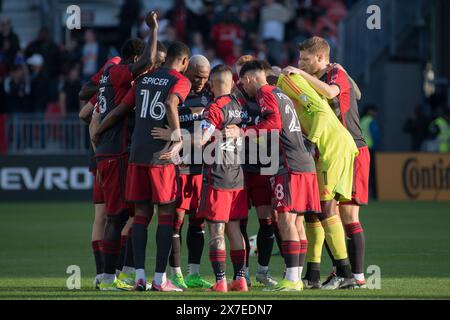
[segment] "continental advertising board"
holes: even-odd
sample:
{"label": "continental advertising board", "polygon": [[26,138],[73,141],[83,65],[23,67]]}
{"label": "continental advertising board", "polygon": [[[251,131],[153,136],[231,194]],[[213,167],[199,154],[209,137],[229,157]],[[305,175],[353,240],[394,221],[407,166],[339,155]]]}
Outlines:
{"label": "continental advertising board", "polygon": [[450,201],[450,154],[428,153],[378,153],[376,156],[376,172],[378,196],[379,200],[417,200],[440,201]]}

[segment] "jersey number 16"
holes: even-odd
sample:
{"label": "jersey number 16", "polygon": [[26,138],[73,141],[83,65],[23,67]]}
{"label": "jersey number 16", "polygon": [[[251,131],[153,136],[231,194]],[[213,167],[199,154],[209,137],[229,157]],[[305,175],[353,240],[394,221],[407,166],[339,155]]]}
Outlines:
{"label": "jersey number 16", "polygon": [[140,92],[141,96],[143,96],[141,109],[140,116],[142,118],[146,118],[148,113],[149,113],[152,118],[156,120],[162,120],[166,114],[166,110],[165,106],[162,102],[158,101],[161,95],[161,91],[157,91],[154,96],[149,106],[149,90],[143,89]]}

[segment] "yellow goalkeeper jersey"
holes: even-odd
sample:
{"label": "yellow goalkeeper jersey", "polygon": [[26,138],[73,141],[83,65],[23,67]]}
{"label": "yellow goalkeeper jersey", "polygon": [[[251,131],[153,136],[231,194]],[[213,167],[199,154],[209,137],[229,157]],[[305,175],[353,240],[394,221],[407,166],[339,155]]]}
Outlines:
{"label": "yellow goalkeeper jersey", "polygon": [[283,90],[294,102],[299,119],[303,130],[307,135],[308,139],[316,144],[320,154],[321,161],[326,163],[332,161],[337,157],[350,156],[354,157],[358,155],[358,149],[352,137],[346,128],[344,127],[330,107],[326,99],[321,97],[301,75],[295,74],[288,76],[281,74],[276,85]]}

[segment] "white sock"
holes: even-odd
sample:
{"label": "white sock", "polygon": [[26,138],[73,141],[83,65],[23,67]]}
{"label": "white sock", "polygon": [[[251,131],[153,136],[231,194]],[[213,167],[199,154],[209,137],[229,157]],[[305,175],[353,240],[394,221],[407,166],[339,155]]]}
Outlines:
{"label": "white sock", "polygon": [[103,279],[104,274],[102,273],[98,274],[97,274],[95,278],[101,280]]}
{"label": "white sock", "polygon": [[162,285],[165,281],[166,283],[166,275],[165,271],[164,273],[159,273],[155,272],[155,275],[154,280],[155,284],[160,285]]}
{"label": "white sock", "polygon": [[298,267],[293,267],[291,268],[286,268],[286,272],[285,279],[289,280],[293,282],[297,282],[299,279],[298,274],[299,276]]}
{"label": "white sock", "polygon": [[262,266],[258,264],[257,269],[257,273],[261,273],[266,274],[268,273],[269,267],[267,266]]}
{"label": "white sock", "polygon": [[133,267],[124,266],[122,269],[122,272],[128,275],[130,275],[135,272],[135,268]]}
{"label": "white sock", "polygon": [[115,277],[118,277],[121,271],[121,270],[116,269],[115,275],[117,276]]}
{"label": "white sock", "polygon": [[171,274],[174,275],[178,274],[182,275],[182,272],[180,267],[171,267]]}
{"label": "white sock", "polygon": [[146,281],[145,269],[136,269],[135,272],[136,270],[135,280],[138,281],[140,279],[144,279],[142,280]]}
{"label": "white sock", "polygon": [[250,272],[249,273],[249,268],[247,267],[245,267],[245,272],[246,276],[249,276]]}
{"label": "white sock", "polygon": [[298,273],[299,277],[300,280],[302,277],[303,266],[300,267],[299,265],[298,269],[299,269]]}
{"label": "white sock", "polygon": [[198,274],[199,274],[200,264],[188,264],[188,267],[189,275]]}
{"label": "white sock", "polygon": [[116,274],[108,274],[104,273],[103,275],[102,282],[109,283],[115,282],[114,281],[116,276],[114,275]]}
{"label": "white sock", "polygon": [[365,280],[364,273],[360,273],[356,274],[353,273],[353,277],[357,280],[359,281],[363,281]]}

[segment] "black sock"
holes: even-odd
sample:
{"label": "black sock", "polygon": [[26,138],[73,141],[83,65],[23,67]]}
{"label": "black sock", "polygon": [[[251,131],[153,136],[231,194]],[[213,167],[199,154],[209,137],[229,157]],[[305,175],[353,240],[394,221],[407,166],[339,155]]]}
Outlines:
{"label": "black sock", "polygon": [[234,271],[234,275],[233,279],[236,280],[238,276],[239,277],[241,278],[245,277],[245,260],[246,254],[245,249],[241,250],[230,250],[230,255],[233,266]]}
{"label": "black sock", "polygon": [[274,233],[271,218],[267,219],[259,219],[260,224],[257,236],[258,260],[258,264],[262,266],[268,266],[269,264],[273,248],[274,240]]}
{"label": "black sock", "polygon": [[[204,224],[203,219],[190,219],[187,234],[188,259],[188,264],[201,264],[201,258],[204,246]],[[191,215],[196,214],[191,212]]]}
{"label": "black sock", "polygon": [[307,270],[304,278],[311,282],[319,282],[320,280],[320,263],[310,262],[308,262],[307,265]]}
{"label": "black sock", "polygon": [[116,269],[120,253],[120,244],[121,230],[125,225],[128,218],[128,212],[125,211],[119,214],[115,215],[108,216],[106,222],[103,240],[104,264],[104,273],[109,274],[115,274]]}
{"label": "black sock", "polygon": [[336,275],[340,277],[348,278],[352,278],[353,276],[351,270],[349,259],[348,258],[346,259],[336,260]]}
{"label": "black sock", "polygon": [[122,270],[125,262],[126,250],[126,245],[128,238],[128,236],[124,235],[121,236],[120,245],[120,252],[116,268],[116,270]]}
{"label": "black sock", "polygon": [[325,239],[324,243],[326,250],[329,256],[332,261],[332,264],[335,269],[336,267],[336,262],[330,249],[326,240]]}
{"label": "black sock", "polygon": [[353,274],[357,274],[364,273],[364,266],[365,244],[365,236],[361,224],[358,222],[346,225],[345,226],[346,232],[348,240],[347,241],[347,246],[348,254]]}
{"label": "black sock", "polygon": [[158,223],[156,235],[156,242],[157,248],[156,257],[155,272],[160,273],[164,273],[166,269],[171,249],[172,249],[173,222],[173,215],[169,214],[158,214]]}
{"label": "black sock", "polygon": [[224,250],[217,250],[216,248],[212,248],[210,247],[209,257],[211,262],[216,279],[216,281],[219,281],[225,278],[226,270],[226,251]]}
{"label": "black sock", "polygon": [[148,230],[147,232],[148,221],[147,217],[139,216],[135,216],[132,228],[132,239],[133,253],[134,263],[135,269],[145,269],[146,245],[147,244]]}
{"label": "black sock", "polygon": [[241,232],[243,236],[245,244],[246,254],[246,266],[248,269],[249,263],[249,259],[250,245],[248,236],[247,231],[247,226],[248,220],[246,219],[242,219],[244,220],[240,220],[240,226]]}
{"label": "black sock", "polygon": [[279,248],[280,255],[283,257],[282,246],[282,240],[279,231],[278,226],[276,222],[272,222],[272,226],[273,226],[274,233],[278,248]]}
{"label": "black sock", "polygon": [[129,235],[126,244],[126,251],[125,255],[124,266],[134,268],[134,263],[132,239],[131,235],[132,233],[132,229],[130,229]]}
{"label": "black sock", "polygon": [[299,262],[299,267],[303,267],[306,257],[308,241],[306,240],[300,240],[300,245]]}
{"label": "black sock", "polygon": [[94,257],[95,262],[96,266],[96,274],[98,275],[103,273],[104,267],[104,260],[102,250],[102,241],[100,240],[95,240],[97,241],[92,241],[92,246]]}
{"label": "black sock", "polygon": [[169,258],[169,265],[172,267],[180,267],[181,265],[181,248],[182,244],[181,233],[183,222],[183,220],[179,221],[178,220],[176,216],[175,219],[173,228],[172,243],[172,247]]}

